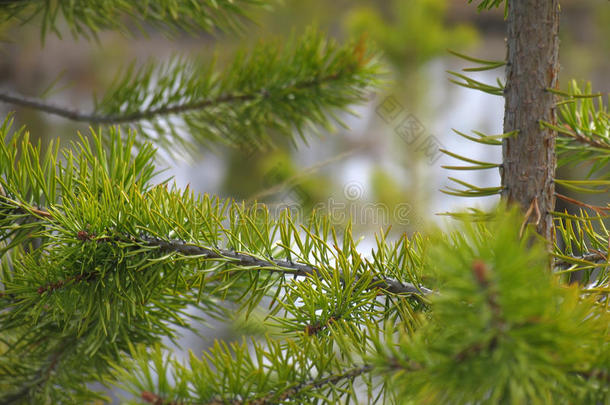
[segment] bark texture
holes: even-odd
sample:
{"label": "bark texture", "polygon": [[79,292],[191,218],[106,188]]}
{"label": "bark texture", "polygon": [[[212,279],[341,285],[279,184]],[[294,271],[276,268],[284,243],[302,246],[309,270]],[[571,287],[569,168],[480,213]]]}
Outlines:
{"label": "bark texture", "polygon": [[555,96],[545,89],[556,87],[558,70],[558,46],[559,6],[557,0],[508,0],[507,41],[507,57],[505,101],[504,132],[518,131],[517,135],[503,140],[503,160],[502,175],[503,197],[509,201],[520,204],[527,215],[527,220],[536,224],[537,231],[551,243],[554,237],[551,212],[555,206],[554,185],[554,177],[556,165],[555,150],[555,132],[540,126],[541,120],[556,124]]}

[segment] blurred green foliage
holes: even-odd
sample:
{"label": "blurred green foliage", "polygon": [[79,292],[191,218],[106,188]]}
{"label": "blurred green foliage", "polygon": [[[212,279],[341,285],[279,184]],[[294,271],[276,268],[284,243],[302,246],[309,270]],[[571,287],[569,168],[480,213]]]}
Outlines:
{"label": "blurred green foliage", "polygon": [[345,17],[344,25],[349,32],[357,34],[368,34],[384,52],[387,58],[394,68],[400,71],[411,69],[433,58],[443,54],[447,48],[463,48],[475,42],[477,38],[477,33],[473,27],[462,24],[451,27],[447,27],[446,18],[448,5],[446,0],[413,0],[409,1],[393,0],[388,10],[384,11],[378,6],[371,4],[353,8]]}

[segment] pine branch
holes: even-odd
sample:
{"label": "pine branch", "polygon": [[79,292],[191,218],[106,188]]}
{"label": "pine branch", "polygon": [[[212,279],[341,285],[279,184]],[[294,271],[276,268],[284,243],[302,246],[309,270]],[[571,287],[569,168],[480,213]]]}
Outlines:
{"label": "pine branch", "polygon": [[[506,9],[508,6],[508,1],[510,0],[479,0],[479,5],[478,3],[477,8],[479,11],[486,10],[490,10],[495,7],[499,7],[504,1],[505,5],[505,17],[506,15]],[[468,3],[471,3],[476,0],[468,0]]]}
{"label": "pine branch", "polygon": [[[556,258],[554,262],[554,266],[561,269],[565,269],[570,267],[576,264],[583,264],[583,262],[598,263],[608,263],[608,257],[601,252],[590,252],[582,255],[566,256],[569,258]],[[566,255],[560,255],[564,257]]]}
{"label": "pine branch", "polygon": [[610,144],[601,141],[592,137],[588,137],[581,134],[577,132],[569,131],[562,131],[561,134],[566,135],[571,137],[577,141],[589,146],[610,151]]}
{"label": "pine branch", "polygon": [[131,36],[137,32],[147,33],[146,25],[152,25],[170,36],[178,33],[213,32],[217,30],[234,31],[242,31],[243,24],[249,19],[248,15],[253,7],[269,7],[276,1],[258,0],[201,0],[197,1],[181,0],[132,1],[112,0],[91,0],[72,2],[3,0],[0,4],[0,22],[16,19],[24,23],[31,21],[36,16],[42,16],[40,34],[43,41],[48,33],[52,32],[61,38],[60,22],[65,22],[73,36],[94,39],[102,29],[112,29]]}
{"label": "pine branch", "polygon": [[55,105],[42,100],[6,92],[0,92],[0,101],[28,107],[76,121],[105,125],[119,125],[137,129],[140,136],[149,139],[175,153],[181,148],[192,151],[193,143],[206,144],[213,142],[239,147],[246,152],[264,149],[273,144],[271,133],[293,140],[297,137],[305,138],[307,130],[315,133],[320,128],[331,129],[338,123],[337,112],[348,111],[351,105],[364,101],[368,92],[377,82],[380,70],[377,56],[369,51],[364,40],[341,45],[327,39],[314,29],[310,29],[300,38],[293,37],[284,44],[274,43],[257,45],[250,53],[243,52],[235,56],[234,61],[219,72],[208,62],[175,58],[164,65],[152,61],[137,69],[132,65],[117,76],[102,98],[94,101],[93,112],[85,112]]}
{"label": "pine branch", "polygon": [[[264,260],[246,253],[224,250],[217,250],[185,243],[184,241],[178,241],[174,240],[168,241],[155,238],[142,237],[142,240],[146,242],[149,246],[157,246],[167,252],[177,252],[187,256],[204,256],[210,259],[219,259],[223,260],[230,259],[233,263],[241,266],[252,267],[278,273],[302,277],[309,277],[315,274],[320,275],[319,270],[312,266],[285,260],[272,259],[270,260]],[[410,283],[405,283],[387,278],[374,278],[368,289],[381,289],[391,294],[426,295],[433,293],[432,290],[422,286],[416,286]]]}
{"label": "pine branch", "polygon": [[[350,369],[338,374],[334,374],[329,376],[297,384],[280,392],[271,393],[263,397],[255,399],[236,400],[230,401],[230,405],[268,405],[280,403],[283,401],[289,400],[303,391],[319,389],[327,385],[334,385],[344,380],[351,380],[363,374],[373,371],[373,365],[364,365],[362,366]],[[141,397],[145,402],[156,405],[186,405],[186,402],[167,400],[161,396],[147,391],[141,392]],[[227,404],[227,400],[217,399],[213,399],[201,405],[222,405]],[[191,405],[197,404],[187,403]]]}
{"label": "pine branch", "polygon": [[562,248],[556,244],[552,253],[554,257],[554,266],[559,274],[579,272],[580,282],[584,285],[600,287],[608,283],[610,266],[608,266],[609,231],[605,224],[608,215],[592,208],[597,213],[591,217],[587,210],[581,208],[577,214],[571,214],[559,212],[555,212],[555,227],[558,237],[562,242]]}
{"label": "pine branch", "polygon": [[[362,385],[372,389],[374,372],[385,372],[386,364],[382,361],[374,363],[355,361],[338,353],[347,349],[342,339],[335,340],[339,347],[332,345],[336,337],[325,338],[301,336],[294,339],[289,337],[278,339],[266,335],[258,339],[249,339],[241,343],[216,341],[201,357],[190,354],[187,363],[180,361],[157,345],[151,347],[137,346],[124,366],[115,369],[113,381],[119,388],[124,389],[148,403],[156,404],[197,405],[231,404],[236,405],[263,405],[285,403],[309,403],[316,399],[321,403],[336,404],[346,393],[354,391],[356,377],[360,378]],[[366,333],[354,331],[366,339]],[[159,377],[151,379],[152,375]]]}
{"label": "pine branch", "polygon": [[[0,147],[0,168],[4,177],[0,181],[4,192],[0,199],[0,226],[4,228],[25,217],[35,219],[36,232],[25,232],[20,244],[34,237],[45,239],[38,251],[23,256],[2,280],[10,302],[0,318],[4,331],[18,330],[24,319],[21,314],[37,313],[37,333],[53,336],[58,332],[40,327],[42,321],[61,326],[66,336],[77,334],[91,361],[101,361],[100,356],[116,356],[131,343],[148,342],[160,334],[171,335],[170,325],[184,325],[181,306],[199,299],[193,287],[200,286],[199,294],[208,286],[204,299],[214,301],[229,294],[229,299],[242,298],[251,289],[254,296],[245,299],[249,306],[258,303],[256,295],[273,287],[278,279],[257,280],[259,271],[310,278],[339,288],[347,297],[357,283],[362,285],[353,294],[350,303],[373,303],[377,294],[361,294],[361,288],[412,295],[418,300],[427,290],[384,277],[372,278],[376,274],[407,274],[405,256],[409,245],[389,249],[383,241],[378,252],[373,251],[374,263],[365,263],[356,255],[354,241],[349,233],[345,233],[343,253],[336,238],[319,231],[316,227],[305,229],[307,239],[299,238],[300,231],[290,222],[274,222],[234,205],[223,206],[188,191],[148,186],[150,157],[144,148],[143,155],[132,156],[133,135],[124,144],[116,133],[112,135],[109,149],[105,149],[96,133],[93,148],[82,138],[82,144],[74,144],[79,155],[64,154],[65,160],[59,162],[52,153],[47,159],[40,159],[37,149],[32,147],[26,135]],[[309,263],[295,263],[289,254],[291,237],[299,247],[297,258],[315,257],[321,268]],[[273,259],[271,247],[277,231],[282,234],[284,258]],[[28,201],[42,201],[29,196],[47,195],[48,209]],[[226,244],[235,248],[218,249],[220,235],[226,237]],[[328,255],[338,254],[334,276]],[[17,157],[20,166],[25,168],[27,176],[17,170]],[[53,184],[61,185],[61,194],[53,191]],[[85,373],[79,381],[86,382],[90,375]],[[325,241],[334,238],[333,249]],[[112,305],[113,313],[106,313],[107,305]],[[337,282],[340,270],[346,276]],[[124,337],[122,329],[126,327],[130,334]],[[200,246],[201,241],[207,241],[210,247]],[[23,179],[36,180],[23,184]],[[113,288],[100,288],[111,283]]]}
{"label": "pine branch", "polygon": [[[58,147],[41,161],[39,149],[33,148],[27,135],[18,135],[9,147],[0,143],[0,169],[4,170],[5,180],[0,180],[4,193],[0,196],[1,224],[10,225],[23,222],[27,216],[35,221],[16,228],[20,233],[13,235],[13,243],[24,243],[34,235],[55,240],[61,234],[69,247],[91,243],[89,250],[95,252],[96,246],[105,243],[125,251],[144,248],[154,257],[154,250],[164,253],[171,252],[195,260],[201,259],[229,263],[241,268],[265,270],[270,273],[300,277],[332,277],[328,255],[340,254],[337,271],[343,272],[342,283],[347,275],[356,283],[362,275],[366,277],[366,290],[382,290],[385,294],[406,294],[418,299],[432,293],[431,289],[385,276],[391,274],[413,277],[405,267],[409,259],[400,249],[413,249],[405,239],[392,250],[381,240],[372,261],[364,261],[355,250],[355,245],[349,232],[344,235],[344,252],[339,251],[335,233],[321,237],[317,227],[322,226],[329,232],[328,218],[319,223],[313,221],[304,238],[288,215],[273,220],[260,204],[249,208],[233,204],[223,204],[206,196],[196,196],[192,192],[149,186],[148,182],[154,172],[151,161],[154,151],[147,147],[142,148],[139,155],[132,157],[133,133],[124,143],[119,133],[111,133],[111,155],[106,153],[99,134],[94,134],[94,149],[84,139],[73,147],[81,152],[76,157],[66,154],[66,164],[58,163]],[[89,270],[82,269],[75,273],[63,271],[46,279],[44,284],[34,281],[38,295],[62,289],[69,285],[98,280],[100,270],[95,266]],[[105,220],[94,228],[90,229],[91,212]],[[119,225],[110,219],[118,216],[131,219]],[[224,214],[228,207],[231,226],[227,230]],[[24,177],[17,165],[17,158],[21,166],[27,168],[29,174]],[[356,260],[354,270],[343,260]],[[273,242],[276,232],[282,235],[281,242]],[[361,272],[355,281],[349,273],[353,271]],[[41,208],[39,204],[44,199],[51,208]],[[76,260],[82,253],[77,249],[73,254]],[[61,185],[61,198],[56,188]],[[132,173],[140,173],[140,177],[134,177]],[[334,245],[327,242],[334,237]],[[291,259],[295,255],[300,263]],[[62,205],[56,205],[60,197]]]}
{"label": "pine branch", "polygon": [[573,165],[587,166],[588,171],[586,178],[591,178],[593,174],[597,174],[600,179],[608,178],[607,167],[610,162],[610,114],[601,94],[592,92],[592,85],[588,82],[579,86],[576,81],[572,80],[566,92],[553,89],[546,90],[558,95],[564,99],[557,104],[557,118],[558,122],[554,125],[548,122],[542,121],[541,125],[558,132],[557,143],[557,157],[558,167]]}
{"label": "pine branch", "polygon": [[38,389],[42,386],[47,383],[51,376],[51,375],[59,363],[66,350],[67,345],[63,345],[51,354],[47,363],[40,367],[38,371],[34,374],[34,378],[29,382],[23,385],[19,390],[4,397],[0,397],[0,405],[9,405],[25,401],[32,391]]}
{"label": "pine branch", "polygon": [[[364,319],[377,321],[410,319],[414,312],[427,305],[427,288],[417,288],[423,248],[419,239],[402,238],[396,243],[386,243],[382,234],[370,259],[362,259],[348,227],[339,239],[328,218],[312,217],[307,225],[296,226],[286,211],[275,220],[259,205],[250,208],[171,187],[151,185],[154,173],[154,150],[146,144],[133,155],[134,134],[125,139],[111,129],[109,143],[104,144],[100,133],[93,133],[92,143],[83,137],[69,149],[53,148],[42,158],[40,146],[34,146],[23,132],[0,144],[0,229],[5,248],[1,271],[4,311],[0,311],[0,325],[10,339],[26,343],[15,349],[10,361],[28,350],[40,336],[56,339],[78,336],[79,347],[71,354],[70,362],[86,352],[90,364],[77,377],[70,374],[68,362],[54,376],[53,385],[62,386],[64,381],[82,387],[109,369],[108,359],[118,359],[136,344],[150,345],[162,337],[174,336],[176,327],[189,327],[187,306],[195,305],[211,317],[228,318],[223,302],[239,302],[248,314],[264,297],[273,297],[269,324],[291,336],[303,336],[303,329],[331,313],[342,322],[355,326]],[[310,298],[326,308],[320,316],[308,312]],[[36,370],[20,369],[21,380],[30,380]],[[256,392],[261,395],[286,386],[275,384]],[[18,246],[30,246],[34,239],[37,247],[26,252]],[[289,276],[303,277],[307,280],[289,283]],[[234,388],[218,388],[218,393],[238,392]],[[340,369],[336,367],[317,370],[322,374]],[[286,312],[283,320],[274,316],[281,310]],[[14,377],[7,377],[0,382],[14,383]],[[49,350],[42,346],[39,350],[44,356]],[[332,336],[332,330],[316,339]],[[1,128],[7,136],[9,123]],[[385,295],[387,309],[379,295]],[[35,330],[37,336],[25,335]]]}
{"label": "pine branch", "polygon": [[312,380],[298,384],[279,393],[272,393],[264,397],[254,400],[237,402],[236,405],[268,405],[287,400],[303,391],[313,389],[313,390],[321,388],[327,385],[334,385],[344,380],[351,380],[365,373],[370,373],[373,369],[373,365],[365,365],[347,370],[341,373],[318,379]]}
{"label": "pine branch", "polygon": [[[187,256],[204,257],[208,259],[218,259],[222,261],[228,260],[235,265],[264,270],[269,272],[300,277],[310,277],[315,274],[319,276],[319,270],[313,266],[287,260],[275,259],[265,260],[247,253],[199,246],[183,240],[166,240],[158,238],[145,236],[104,237],[99,238],[82,231],[77,234],[78,239],[84,241],[93,241],[97,243],[108,242],[113,243],[120,242],[135,243],[152,247],[158,247],[164,252],[172,252]],[[411,295],[417,298],[421,295],[430,295],[434,291],[426,287],[387,278],[374,278],[367,289],[380,289],[391,294],[402,294]],[[99,273],[93,270],[92,272],[83,273],[61,280],[38,287],[37,291],[39,295],[47,292],[51,292],[62,288],[71,283],[88,282],[96,279]],[[28,211],[44,218],[54,218],[47,210],[31,208],[24,209],[22,203],[16,203],[18,209]],[[12,199],[7,201],[15,203]]]}
{"label": "pine branch", "polygon": [[[0,91],[0,101],[29,108],[77,122],[86,122],[92,124],[102,124],[107,125],[126,124],[194,111],[217,107],[223,104],[242,103],[257,100],[271,98],[271,93],[264,88],[247,94],[231,94],[221,95],[212,99],[206,99],[194,102],[172,105],[165,105],[150,109],[137,111],[125,114],[107,115],[95,112],[87,113],[77,110],[53,104],[37,98],[23,95],[8,91]],[[339,79],[338,74],[296,83],[290,86],[277,89],[281,92],[299,91],[322,85]]]}

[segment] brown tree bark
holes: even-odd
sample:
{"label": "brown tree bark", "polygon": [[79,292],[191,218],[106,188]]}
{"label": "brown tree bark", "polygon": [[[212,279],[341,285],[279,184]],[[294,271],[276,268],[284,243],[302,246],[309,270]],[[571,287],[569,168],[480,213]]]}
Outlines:
{"label": "brown tree bark", "polygon": [[540,125],[541,120],[555,124],[555,95],[545,89],[556,87],[558,70],[558,45],[559,8],[558,0],[508,0],[507,38],[507,58],[505,98],[504,132],[518,131],[517,135],[505,139],[503,143],[502,191],[503,199],[520,204],[527,216],[527,221],[536,224],[537,232],[546,238],[550,245],[554,237],[553,225],[551,213],[555,206],[554,185],[554,176],[556,167],[555,148],[555,132]]}

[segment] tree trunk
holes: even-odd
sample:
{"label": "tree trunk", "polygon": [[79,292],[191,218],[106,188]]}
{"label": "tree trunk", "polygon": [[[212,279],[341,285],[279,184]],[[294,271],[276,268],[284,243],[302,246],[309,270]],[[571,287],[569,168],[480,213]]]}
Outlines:
{"label": "tree trunk", "polygon": [[558,68],[558,46],[559,6],[557,0],[508,0],[507,48],[508,52],[506,74],[504,132],[518,131],[517,135],[503,140],[503,166],[502,174],[503,198],[511,202],[519,203],[527,215],[527,221],[535,223],[537,232],[546,238],[550,245],[554,238],[553,224],[551,213],[555,205],[554,186],[554,177],[556,165],[555,150],[555,132],[540,125],[541,120],[555,124],[555,95],[545,89],[556,87]]}

